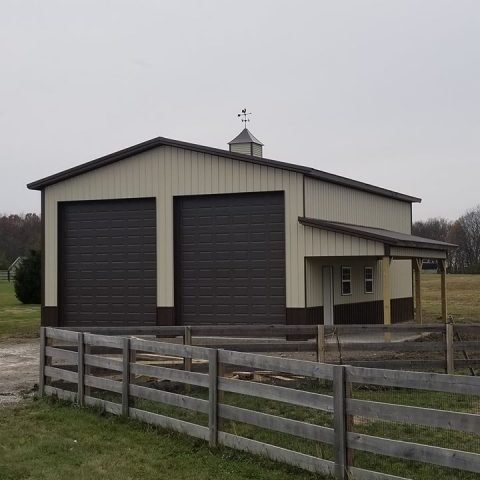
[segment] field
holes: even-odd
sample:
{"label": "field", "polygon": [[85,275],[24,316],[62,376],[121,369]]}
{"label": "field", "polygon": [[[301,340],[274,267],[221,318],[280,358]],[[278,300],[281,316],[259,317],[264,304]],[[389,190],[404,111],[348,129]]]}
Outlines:
{"label": "field", "polygon": [[[448,314],[453,316],[455,322],[476,321],[480,321],[480,275],[447,275],[447,290]],[[440,275],[430,273],[422,275],[422,288],[423,300],[424,322],[426,323],[438,321],[441,315],[440,292]]]}
{"label": "field", "polygon": [[13,284],[2,280],[0,283],[0,338],[11,338],[9,337],[22,338],[37,337],[40,323],[40,305],[22,305],[16,298],[14,292]]}

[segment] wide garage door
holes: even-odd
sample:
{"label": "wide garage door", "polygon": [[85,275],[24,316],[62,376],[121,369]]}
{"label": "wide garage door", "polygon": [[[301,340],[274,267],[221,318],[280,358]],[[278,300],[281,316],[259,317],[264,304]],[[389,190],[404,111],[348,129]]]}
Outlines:
{"label": "wide garage door", "polygon": [[59,213],[59,305],[61,326],[101,326],[156,325],[156,220],[154,199],[129,199],[123,200],[61,203]]}
{"label": "wide garage door", "polygon": [[284,199],[283,192],[264,192],[258,193],[177,197],[175,205],[175,302],[177,321],[182,324],[230,323],[269,324],[285,322],[285,244]]}

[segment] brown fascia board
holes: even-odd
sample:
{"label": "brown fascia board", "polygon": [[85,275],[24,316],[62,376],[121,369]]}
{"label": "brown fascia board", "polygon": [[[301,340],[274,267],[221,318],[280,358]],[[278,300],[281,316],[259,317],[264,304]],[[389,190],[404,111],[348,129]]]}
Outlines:
{"label": "brown fascia board", "polygon": [[410,241],[406,240],[394,239],[393,238],[373,233],[359,232],[353,224],[351,227],[343,225],[338,225],[334,223],[305,217],[297,217],[300,224],[314,228],[321,229],[338,233],[346,234],[365,239],[377,241],[384,243],[385,246],[392,247],[404,247],[445,251],[451,248],[457,248],[458,245],[442,242],[442,244],[434,243]]}
{"label": "brown fascia board", "polygon": [[306,176],[386,197],[408,202],[421,202],[421,199],[358,181],[325,172],[308,167],[265,158],[251,156],[206,146],[160,137],[158,137],[141,143],[60,172],[28,184],[27,188],[33,190],[39,190],[72,177],[82,174],[161,146],[169,146],[233,159],[246,162],[297,172]]}

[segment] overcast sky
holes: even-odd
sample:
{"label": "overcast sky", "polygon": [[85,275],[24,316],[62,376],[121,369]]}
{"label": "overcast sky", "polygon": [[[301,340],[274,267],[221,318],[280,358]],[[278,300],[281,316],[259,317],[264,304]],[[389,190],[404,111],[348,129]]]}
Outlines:
{"label": "overcast sky", "polygon": [[264,144],[265,157],[306,165],[423,198],[422,204],[414,206],[414,220],[438,215],[454,218],[480,202],[480,2],[457,0],[247,1],[140,1],[102,1],[2,0],[0,8],[0,213],[40,211],[40,194],[26,190],[25,183],[159,135],[221,148],[242,130],[236,114],[244,106],[254,113],[249,128]]}

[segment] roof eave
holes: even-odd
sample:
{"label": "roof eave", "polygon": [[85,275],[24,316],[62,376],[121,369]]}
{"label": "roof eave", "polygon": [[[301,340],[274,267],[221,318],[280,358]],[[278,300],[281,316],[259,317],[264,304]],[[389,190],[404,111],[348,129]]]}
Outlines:
{"label": "roof eave", "polygon": [[160,137],[152,139],[107,155],[80,165],[76,166],[27,184],[27,188],[33,190],[41,190],[51,185],[67,179],[130,157],[148,150],[162,146],[170,146],[225,157],[300,173],[309,177],[383,196],[411,203],[421,202],[421,199],[351,179],[324,172],[300,165],[288,163],[262,157],[257,157],[201,145]]}

